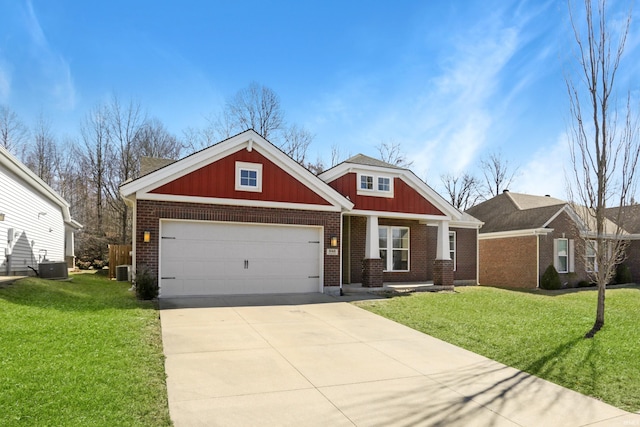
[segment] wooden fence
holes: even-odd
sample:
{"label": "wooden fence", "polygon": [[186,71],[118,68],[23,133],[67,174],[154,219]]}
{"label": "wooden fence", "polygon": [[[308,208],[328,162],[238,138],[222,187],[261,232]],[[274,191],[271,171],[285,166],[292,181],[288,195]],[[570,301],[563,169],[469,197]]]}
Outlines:
{"label": "wooden fence", "polygon": [[132,255],[131,257],[132,245],[109,245],[109,278],[116,278],[116,267],[119,265],[132,265]]}

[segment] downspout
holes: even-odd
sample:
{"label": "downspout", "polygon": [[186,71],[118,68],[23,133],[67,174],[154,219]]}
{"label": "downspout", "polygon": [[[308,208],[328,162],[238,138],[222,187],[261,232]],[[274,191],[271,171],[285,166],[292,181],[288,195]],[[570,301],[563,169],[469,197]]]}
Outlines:
{"label": "downspout", "polygon": [[536,258],[536,288],[540,288],[540,244],[539,240],[540,238],[540,234],[537,234],[536,245],[537,243]]}
{"label": "downspout", "polygon": [[341,211],[340,222],[340,250],[339,254],[340,260],[340,267],[339,272],[340,276],[339,285],[339,295],[342,296],[344,295],[343,290],[343,258],[344,240],[343,242],[344,235],[343,230],[344,232],[344,213],[345,212]]}
{"label": "downspout", "polygon": [[479,228],[476,228],[476,285],[480,286],[479,275],[479,254],[480,250],[479,245]]}

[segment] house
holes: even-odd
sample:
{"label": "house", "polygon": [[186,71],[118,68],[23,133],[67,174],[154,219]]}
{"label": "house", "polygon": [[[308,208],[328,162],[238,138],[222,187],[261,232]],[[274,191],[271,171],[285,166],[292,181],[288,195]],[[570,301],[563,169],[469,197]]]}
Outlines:
{"label": "house", "polygon": [[[590,217],[580,208],[572,205],[565,201],[547,196],[538,196],[506,191],[465,211],[484,223],[479,235],[479,282],[484,285],[511,287],[534,288],[539,287],[541,276],[549,265],[554,265],[560,276],[562,283],[571,286],[583,280],[589,280],[589,273],[595,266],[595,254],[593,248],[587,243],[590,236],[596,236],[588,225],[589,221],[582,219]],[[615,225],[609,220],[604,228],[612,231]]]}
{"label": "house", "polygon": [[[607,209],[606,214],[609,220],[620,224],[628,234],[629,240],[629,244],[626,250],[626,259],[624,263],[628,266],[632,277],[635,283],[640,283],[640,205],[634,204],[628,206],[624,206],[620,209],[617,207]],[[617,217],[620,212],[620,218]]]}
{"label": "house", "polygon": [[74,267],[74,232],[83,227],[71,217],[68,203],[50,187],[3,147],[0,146],[0,275],[12,276],[33,274],[43,262],[66,262],[68,267]]}
{"label": "house", "polygon": [[365,286],[382,286],[383,281],[433,281],[439,284],[452,285],[454,280],[477,282],[477,232],[480,222],[458,211],[409,171],[363,156],[356,156],[317,177],[251,129],[122,185],[120,191],[123,198],[133,206],[134,268],[138,272],[145,269],[159,279],[160,297],[235,294],[314,292],[339,292],[342,283],[361,283]]}

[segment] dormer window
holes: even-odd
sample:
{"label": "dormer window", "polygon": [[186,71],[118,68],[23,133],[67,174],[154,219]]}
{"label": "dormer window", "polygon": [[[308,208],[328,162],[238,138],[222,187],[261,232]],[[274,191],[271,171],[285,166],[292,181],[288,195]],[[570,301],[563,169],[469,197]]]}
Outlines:
{"label": "dormer window", "polygon": [[235,183],[236,183],[235,188],[238,191],[243,191],[262,192],[262,164],[242,162],[236,162]]}
{"label": "dormer window", "polygon": [[360,195],[378,197],[394,198],[394,177],[384,174],[379,175],[371,173],[367,173],[368,171],[357,172],[357,193]]}
{"label": "dormer window", "polygon": [[360,189],[363,190],[373,190],[373,187],[374,177],[370,175],[360,175]]}
{"label": "dormer window", "polygon": [[390,190],[390,178],[388,177],[378,177],[378,191],[385,192],[389,192]]}

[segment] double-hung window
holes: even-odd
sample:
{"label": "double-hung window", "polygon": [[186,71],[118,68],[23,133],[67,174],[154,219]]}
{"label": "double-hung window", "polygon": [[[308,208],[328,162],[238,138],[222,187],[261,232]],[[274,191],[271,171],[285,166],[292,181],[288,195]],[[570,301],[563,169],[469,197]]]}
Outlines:
{"label": "double-hung window", "polygon": [[556,239],[555,258],[555,265],[558,273],[565,273],[569,272],[569,240],[564,238],[560,239]]}
{"label": "double-hung window", "polygon": [[597,272],[596,253],[596,241],[592,240],[586,240],[585,243],[585,266],[587,272]]}
{"label": "double-hung window", "polygon": [[409,227],[399,227],[381,226],[379,229],[379,242],[380,256],[383,261],[383,269],[386,271],[409,271]]}

